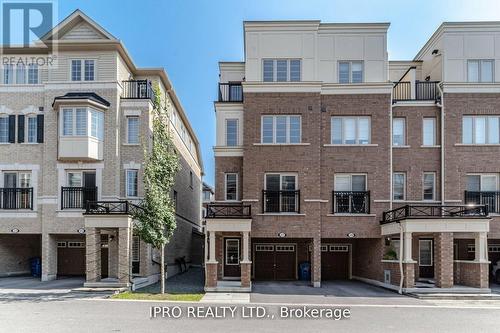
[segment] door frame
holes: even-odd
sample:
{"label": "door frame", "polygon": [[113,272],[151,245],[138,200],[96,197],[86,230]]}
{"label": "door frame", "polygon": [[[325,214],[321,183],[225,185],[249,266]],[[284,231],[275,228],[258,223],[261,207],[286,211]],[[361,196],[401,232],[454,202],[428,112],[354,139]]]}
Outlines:
{"label": "door frame", "polygon": [[[434,248],[434,238],[419,238],[418,241],[418,256],[419,278],[426,279],[434,279],[436,275],[435,271]],[[430,242],[431,246],[430,245],[431,254],[430,259],[431,257],[431,265],[422,265],[421,262],[421,242],[424,241]],[[432,267],[433,276],[431,277],[421,277],[420,274],[420,267]]]}
{"label": "door frame", "polygon": [[[294,246],[295,256],[295,267],[297,268],[295,271],[295,279],[298,280],[298,243],[294,242],[287,243],[279,242],[275,243],[269,242],[255,242],[257,243],[252,243],[252,265],[251,276],[253,280],[255,277],[255,258],[256,246],[259,245],[272,245],[273,247],[273,251],[266,251],[269,252],[273,252],[274,259],[275,261],[276,245],[292,245]],[[274,278],[272,281],[279,281]]]}
{"label": "door frame", "polygon": [[[331,246],[348,246],[348,280],[352,280],[352,254],[352,243],[321,243],[320,245],[320,252],[323,252],[321,249],[322,246],[327,246],[328,248],[328,252],[330,252],[330,247]],[[331,251],[331,252],[335,252],[333,251]]]}
{"label": "door frame", "polygon": [[[238,262],[237,266],[239,266],[240,267],[240,271],[241,273],[241,261],[242,247],[241,249],[242,244],[241,237],[235,236],[226,236],[228,237],[223,237],[223,256],[222,261],[223,259],[222,266],[222,279],[227,280],[240,280],[241,278],[241,274],[240,277],[229,276],[225,276],[225,270],[224,270],[226,263],[226,255],[227,241],[230,240],[237,240],[238,242]],[[236,266],[235,264],[230,264],[230,266]]]}

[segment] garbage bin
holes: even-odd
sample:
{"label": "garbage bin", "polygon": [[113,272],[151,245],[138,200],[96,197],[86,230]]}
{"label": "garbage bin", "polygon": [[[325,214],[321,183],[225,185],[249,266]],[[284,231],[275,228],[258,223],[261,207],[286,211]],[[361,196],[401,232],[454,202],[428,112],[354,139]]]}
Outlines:
{"label": "garbage bin", "polygon": [[311,267],[309,262],[303,262],[299,264],[299,278],[300,280],[307,281],[311,279],[311,274],[310,267]]}
{"label": "garbage bin", "polygon": [[32,257],[34,258],[30,258],[30,262],[31,274],[33,277],[40,277],[41,275],[41,258],[39,257]]}

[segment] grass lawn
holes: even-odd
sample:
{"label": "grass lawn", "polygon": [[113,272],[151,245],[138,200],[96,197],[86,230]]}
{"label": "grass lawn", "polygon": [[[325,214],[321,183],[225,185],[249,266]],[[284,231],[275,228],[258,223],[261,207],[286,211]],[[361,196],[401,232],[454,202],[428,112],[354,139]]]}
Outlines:
{"label": "grass lawn", "polygon": [[141,300],[159,300],[182,301],[199,301],[203,297],[204,293],[190,293],[186,294],[178,293],[152,294],[154,293],[136,292],[128,291],[126,292],[120,293],[112,296],[111,298],[116,299]]}

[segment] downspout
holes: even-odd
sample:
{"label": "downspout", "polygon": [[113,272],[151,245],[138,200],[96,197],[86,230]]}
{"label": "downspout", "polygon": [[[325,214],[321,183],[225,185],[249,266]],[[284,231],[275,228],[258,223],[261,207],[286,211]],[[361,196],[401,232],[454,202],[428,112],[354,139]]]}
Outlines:
{"label": "downspout", "polygon": [[400,232],[400,240],[399,259],[400,277],[400,281],[398,293],[401,294],[402,294],[403,285],[404,279],[403,260],[403,252],[404,246],[403,233],[403,229],[400,222],[399,224]]}
{"label": "downspout", "polygon": [[437,84],[438,89],[441,97],[440,102],[437,103],[437,106],[441,108],[440,126],[441,152],[441,205],[445,205],[445,140],[444,127],[445,115],[444,98],[444,94],[441,85]]}

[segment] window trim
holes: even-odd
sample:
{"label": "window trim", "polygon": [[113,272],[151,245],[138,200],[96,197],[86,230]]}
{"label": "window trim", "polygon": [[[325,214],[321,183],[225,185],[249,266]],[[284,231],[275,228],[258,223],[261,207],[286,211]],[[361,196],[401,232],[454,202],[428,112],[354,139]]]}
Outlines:
{"label": "window trim", "polygon": [[[500,126],[499,127],[499,132],[498,134],[499,138],[499,142],[493,143],[489,142],[489,118],[497,118],[500,125],[500,122],[500,115],[462,115],[462,128],[461,143],[467,145],[481,145],[500,144]],[[476,143],[476,122],[477,118],[485,118],[485,134],[484,132],[485,142],[483,143]],[[470,143],[465,143],[464,130],[464,121],[469,117],[472,121],[472,129],[471,136],[472,134],[472,139]]]}
{"label": "window trim", "polygon": [[[392,146],[395,147],[403,147],[407,145],[407,132],[406,117],[393,117],[392,132]],[[399,144],[395,145],[394,142],[394,128],[395,120],[397,120],[402,121],[403,125],[403,142],[400,146]]]}
{"label": "window trim", "polygon": [[283,190],[282,189],[282,177],[285,176],[291,176],[295,177],[295,187],[294,191],[297,191],[299,187],[298,178],[298,173],[290,172],[281,173],[279,172],[268,172],[264,173],[264,188],[267,192],[267,176],[270,175],[279,175],[280,177],[280,190],[278,191],[285,191]]}
{"label": "window trim", "polygon": [[[426,267],[431,267],[434,265],[433,256],[433,240],[431,239],[419,239],[419,266]],[[421,255],[421,242],[430,242],[431,246],[430,247],[430,264],[426,264],[424,265],[422,264]]]}
{"label": "window trim", "polygon": [[[343,145],[347,146],[352,145],[358,145],[363,146],[372,144],[372,130],[371,126],[372,124],[370,115],[351,116],[345,115],[347,116],[339,116],[335,115],[330,117],[330,144],[337,145]],[[350,118],[355,120],[355,139],[356,143],[345,143],[345,128],[344,124],[345,120]],[[360,134],[359,127],[359,119],[368,119],[368,143],[360,143],[359,134]],[[341,143],[334,143],[333,136],[334,133],[333,128],[333,123],[334,119],[341,119],[341,127],[342,125],[341,132]]]}
{"label": "window trim", "polygon": [[[138,115],[127,115],[126,118],[126,143],[129,145],[139,145],[140,143],[140,120]],[[137,132],[137,142],[130,142],[129,139],[129,119],[131,119],[132,118],[136,118],[137,120],[138,131]]]}
{"label": "window trim", "polygon": [[[97,66],[97,59],[95,58],[70,58],[68,59],[69,67],[69,81],[74,82],[93,82],[97,81],[97,73],[98,75]],[[94,71],[93,80],[85,80],[85,63],[86,59],[88,61],[90,60],[94,62]],[[73,72],[72,67],[73,61],[79,61],[80,63],[80,80],[73,80]]]}
{"label": "window trim", "polygon": [[[238,147],[239,145],[239,119],[237,118],[225,118],[225,146],[228,147]],[[228,130],[227,132],[228,126],[228,121],[235,121],[236,123],[236,141],[235,145],[229,145],[228,142]]]}
{"label": "window trim", "polygon": [[[265,115],[261,115],[261,135],[260,144],[265,145],[294,145],[302,143],[302,114],[287,114],[269,115]],[[277,143],[276,140],[277,120],[276,122],[277,117],[286,117],[286,128],[285,130],[286,134],[286,138],[284,143]],[[299,117],[299,142],[290,142],[290,121],[291,117]],[[264,142],[264,118],[271,117],[272,119],[272,143]]]}
{"label": "window trim", "polygon": [[5,134],[6,132],[6,140],[4,141],[0,141],[0,145],[5,144],[10,144],[9,139],[9,115],[7,114],[0,114],[0,118],[5,119],[5,123],[6,129]]}
{"label": "window trim", "polygon": [[[480,186],[479,192],[484,191],[482,188],[483,181],[483,177],[488,177],[494,176],[496,179],[496,188],[498,192],[500,189],[500,179],[499,174],[495,173],[466,173],[466,177],[471,176],[479,176],[480,178],[480,182],[479,186]],[[466,185],[467,187],[467,182]]]}
{"label": "window trim", "polygon": [[[238,238],[226,238],[225,240],[224,257],[224,261],[226,266],[236,266],[240,265],[241,249],[240,239]],[[237,241],[238,245],[237,250],[238,248],[238,262],[236,263],[228,263],[227,249],[228,247],[228,241]]]}
{"label": "window trim", "polygon": [[[40,66],[35,63],[31,63],[24,65],[23,63],[22,65],[24,68],[24,83],[18,83],[18,64],[4,64],[1,69],[2,79],[1,84],[4,85],[33,85],[40,84]],[[30,83],[29,77],[29,72],[32,66],[35,66],[37,74],[37,83]],[[5,82],[5,77],[6,65],[10,65],[12,67],[9,67],[11,71],[9,71],[11,79],[9,81],[11,82]]]}
{"label": "window trim", "polygon": [[349,176],[350,185],[350,189],[345,192],[349,192],[353,191],[352,188],[352,176],[364,176],[365,178],[365,188],[366,189],[362,190],[366,192],[368,187],[368,174],[366,173],[335,173],[334,176],[334,185],[333,187],[334,191],[338,191],[342,192],[344,190],[337,190],[336,187],[337,181],[337,177],[342,176]]}
{"label": "window trim", "polygon": [[[36,114],[27,114],[29,115],[25,115],[25,120],[24,129],[26,134],[25,137],[25,142],[22,143],[25,144],[38,144],[37,136],[38,134],[38,119]],[[31,119],[35,119],[35,126],[34,137],[34,141],[29,141],[30,136],[29,135],[29,120]]]}
{"label": "window trim", "polygon": [[[422,120],[422,146],[427,147],[432,147],[437,145],[437,118],[435,117],[423,117]],[[425,121],[427,120],[433,120],[433,144],[430,145],[425,143]]]}
{"label": "window trim", "polygon": [[[233,202],[237,202],[239,197],[239,174],[236,172],[226,172],[228,173],[224,173],[224,201]],[[227,176],[229,175],[235,175],[236,177],[236,199],[227,199]]]}
{"label": "window trim", "polygon": [[[405,201],[407,196],[407,192],[406,194],[407,188],[406,190],[407,185],[406,172],[393,172],[392,178],[393,176],[392,187],[392,201],[401,202],[401,201]],[[403,199],[395,199],[394,196],[395,191],[394,190],[394,176],[398,174],[402,174],[403,176]]]}
{"label": "window trim", "polygon": [[[337,82],[340,84],[361,84],[365,82],[365,73],[364,60],[339,60],[337,63]],[[357,62],[361,63],[362,73],[361,82],[352,83],[352,63],[359,63]],[[347,82],[341,83],[340,80],[340,64],[343,63],[348,63],[349,67],[349,82],[345,83]]]}
{"label": "window trim", "polygon": [[[422,177],[422,201],[436,201],[436,172],[423,172]],[[432,199],[425,199],[425,176],[427,175],[433,175],[433,188]]]}
{"label": "window trim", "polygon": [[[467,59],[466,65],[466,69],[467,83],[492,83],[496,82],[495,79],[495,59]],[[492,64],[492,71],[491,76],[492,74],[492,80],[490,81],[482,81],[482,63],[484,62],[491,62]],[[469,63],[471,63],[472,62],[477,62],[478,64],[478,81],[470,81],[469,72]]]}
{"label": "window trim", "polygon": [[[139,169],[135,169],[131,168],[129,169],[125,169],[125,194],[126,198],[138,198],[139,196]],[[129,180],[128,176],[129,172],[135,172],[136,174],[137,187],[136,190],[137,192],[135,196],[131,195],[130,196],[128,191],[129,187]]]}
{"label": "window trim", "polygon": [[[59,137],[69,138],[74,137],[87,137],[92,138],[99,141],[104,142],[105,130],[105,113],[101,110],[88,106],[76,105],[74,106],[61,106],[58,111],[59,115]],[[77,109],[86,109],[86,135],[77,135],[77,119],[76,115],[77,113]],[[71,134],[69,135],[64,134],[64,111],[71,110],[72,112],[72,121]],[[97,122],[97,137],[92,134],[92,112],[98,112]],[[102,117],[102,138],[99,137],[100,132],[99,123],[100,117]]]}
{"label": "window trim", "polygon": [[[302,77],[303,79],[302,72],[303,68],[302,63],[302,58],[262,58],[261,61],[261,72],[262,76],[261,77],[261,81],[266,83],[273,82],[302,82]],[[278,81],[277,78],[277,61],[286,61],[287,63],[287,76],[285,81]],[[299,80],[297,81],[291,81],[291,61],[293,61],[295,60],[299,61]],[[272,76],[272,80],[270,81],[264,81],[264,62],[267,61],[272,61],[272,67],[273,71]]]}

